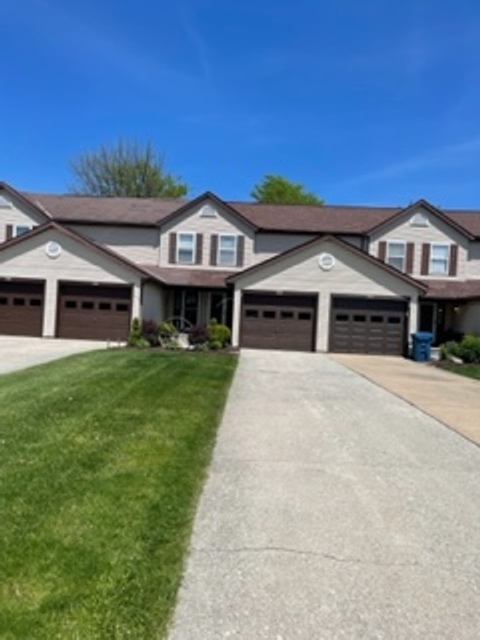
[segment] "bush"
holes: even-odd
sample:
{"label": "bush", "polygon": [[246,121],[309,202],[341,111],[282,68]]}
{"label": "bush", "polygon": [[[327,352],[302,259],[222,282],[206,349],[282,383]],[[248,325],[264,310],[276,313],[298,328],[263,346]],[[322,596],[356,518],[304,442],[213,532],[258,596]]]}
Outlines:
{"label": "bush", "polygon": [[141,333],[143,338],[147,340],[151,346],[158,346],[160,341],[159,332],[159,328],[158,323],[152,320],[144,320],[142,323],[142,328]]}
{"label": "bush", "polygon": [[127,343],[129,347],[144,348],[150,346],[150,342],[143,337],[139,318],[134,318],[132,321],[130,333],[129,334]]}
{"label": "bush", "polygon": [[176,336],[178,332],[174,324],[170,322],[162,322],[159,327],[159,334],[162,339],[168,340]]}
{"label": "bush", "polygon": [[[208,341],[210,346],[214,349],[223,348],[227,346],[230,342],[231,338],[231,331],[226,325],[219,323],[215,320],[212,320],[208,327]],[[215,345],[219,344],[220,346],[213,346],[214,342]]]}
{"label": "bush", "polygon": [[467,335],[462,338],[460,342],[451,341],[441,345],[440,354],[441,359],[447,359],[450,357],[460,358],[463,362],[471,364],[480,364],[480,336]]}
{"label": "bush", "polygon": [[190,331],[188,336],[189,344],[194,346],[204,344],[209,341],[209,336],[208,329],[206,325],[198,324],[192,327]]}
{"label": "bush", "polygon": [[470,335],[466,335],[462,340],[458,346],[458,352],[459,356],[465,363],[474,364],[480,364],[480,336]]}

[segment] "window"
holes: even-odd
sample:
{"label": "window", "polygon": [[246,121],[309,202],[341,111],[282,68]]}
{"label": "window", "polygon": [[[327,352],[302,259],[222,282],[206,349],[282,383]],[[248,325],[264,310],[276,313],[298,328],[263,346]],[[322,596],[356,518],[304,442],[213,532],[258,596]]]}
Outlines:
{"label": "window", "polygon": [[430,274],[447,275],[449,271],[449,255],[450,247],[447,245],[435,244],[431,245],[430,257],[429,272]]}
{"label": "window", "polygon": [[194,233],[179,233],[177,237],[177,263],[184,264],[193,264],[195,261],[195,250],[196,238]]}
{"label": "window", "polygon": [[400,271],[405,272],[405,264],[406,246],[405,242],[394,241],[392,242],[388,242],[387,246],[387,250],[386,263]]}
{"label": "window", "polygon": [[215,209],[212,205],[208,204],[207,204],[203,206],[201,210],[200,217],[209,218],[215,218],[217,217],[217,213]]}
{"label": "window", "polygon": [[31,231],[32,227],[27,225],[16,225],[15,228],[15,236],[17,237],[25,234]]}
{"label": "window", "polygon": [[428,227],[429,225],[429,221],[427,215],[419,212],[412,216],[410,220],[410,226],[421,227]]}
{"label": "window", "polygon": [[223,266],[235,266],[237,262],[237,237],[234,235],[220,235],[219,238],[218,249],[217,264]]}

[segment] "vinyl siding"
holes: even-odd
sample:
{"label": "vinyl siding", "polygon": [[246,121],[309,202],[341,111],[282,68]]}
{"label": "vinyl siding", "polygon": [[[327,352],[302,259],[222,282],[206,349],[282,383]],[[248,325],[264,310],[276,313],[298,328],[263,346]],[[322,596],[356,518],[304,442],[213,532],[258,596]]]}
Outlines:
{"label": "vinyl siding", "polygon": [[[224,209],[214,204],[217,213],[216,217],[201,217],[202,205],[185,212],[182,216],[176,217],[168,223],[161,227],[159,264],[163,267],[173,266],[169,261],[169,241],[171,233],[189,232],[203,235],[203,247],[201,264],[195,265],[199,269],[208,269],[217,268],[210,265],[211,245],[211,236],[222,234],[244,235],[244,264],[240,267],[228,267],[229,270],[241,270],[254,264],[254,231],[247,225]],[[191,269],[193,265],[173,265],[177,267],[184,266]],[[226,268],[218,265],[218,269]]]}
{"label": "vinyl siding", "polygon": [[254,259],[254,263],[257,264],[307,242],[315,237],[314,235],[299,234],[257,233],[255,238]]}
{"label": "vinyl siding", "polygon": [[48,218],[43,216],[32,209],[30,209],[22,203],[18,202],[8,194],[4,193],[0,190],[0,194],[6,200],[11,203],[11,207],[0,206],[0,243],[7,241],[7,226],[10,225],[14,227],[18,225],[27,226],[37,226],[48,221]]}
{"label": "vinyl siding", "polygon": [[[310,292],[319,294],[319,305],[317,317],[317,340],[316,351],[327,351],[329,331],[330,301],[331,296],[336,294],[365,295],[384,297],[410,297],[413,302],[410,311],[410,328],[412,333],[416,328],[417,319],[416,306],[418,290],[412,285],[388,273],[381,268],[354,254],[332,242],[326,241],[308,248],[297,254],[288,256],[280,263],[265,266],[262,270],[244,276],[236,284],[236,289],[281,292]],[[329,271],[322,271],[318,264],[318,255],[323,252],[331,253],[335,258],[335,266]],[[240,316],[240,309],[238,304],[235,309],[234,332],[234,344],[238,345]]]}
{"label": "vinyl siding", "polygon": [[466,334],[475,334],[480,335],[480,302],[476,301],[472,301],[464,305],[460,306],[456,315],[454,326],[455,329]]}
{"label": "vinyl siding", "polygon": [[[445,244],[456,244],[458,248],[457,274],[453,279],[466,279],[469,242],[467,238],[429,212],[419,208],[415,213],[422,212],[427,216],[429,223],[428,227],[418,227],[410,225],[410,219],[415,214],[411,213],[396,224],[384,228],[370,237],[369,251],[372,256],[379,257],[379,242],[400,241],[414,244],[412,277],[426,279],[430,277],[438,279],[439,275],[429,276],[421,275],[422,245],[434,243]],[[453,276],[444,276],[451,278]]]}
{"label": "vinyl siding", "polygon": [[468,255],[468,259],[466,271],[467,278],[480,278],[480,242],[471,242],[469,248]]}
{"label": "vinyl siding", "polygon": [[[140,291],[141,277],[133,271],[101,254],[52,229],[26,240],[19,244],[6,248],[0,255],[0,272],[2,277],[33,279],[45,281],[45,311],[43,336],[55,336],[56,325],[57,289],[59,281],[66,281],[96,283],[113,283],[131,284],[134,288],[133,296],[132,317],[140,315]],[[62,247],[62,254],[56,259],[49,258],[45,252],[45,245],[51,241],[57,241]]]}
{"label": "vinyl siding", "polygon": [[140,264],[158,264],[159,233],[159,229],[155,227],[123,227],[111,225],[106,226],[102,225],[79,225],[68,225],[75,231],[116,252],[127,259]]}

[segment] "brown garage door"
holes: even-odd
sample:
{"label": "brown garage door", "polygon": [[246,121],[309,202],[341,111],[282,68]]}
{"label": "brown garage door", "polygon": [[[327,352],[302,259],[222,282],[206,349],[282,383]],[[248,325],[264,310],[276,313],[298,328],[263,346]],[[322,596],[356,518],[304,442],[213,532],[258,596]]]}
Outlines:
{"label": "brown garage door", "polygon": [[4,281],[0,283],[0,334],[34,336],[42,336],[44,300],[44,287],[43,283],[27,281],[24,282]]}
{"label": "brown garage door", "polygon": [[243,297],[241,329],[241,346],[251,348],[279,349],[303,351],[312,351],[314,347],[316,296],[306,295],[291,295],[255,294],[245,293]]}
{"label": "brown garage door", "polygon": [[333,297],[332,302],[330,337],[330,350],[334,352],[366,353],[375,354],[404,355],[406,348],[406,324],[408,306],[406,301],[401,299],[372,299],[356,297]]}
{"label": "brown garage door", "polygon": [[126,340],[129,332],[131,308],[131,288],[120,286],[102,286],[63,284],[59,288],[58,319],[58,336],[64,338],[73,338],[99,340]]}

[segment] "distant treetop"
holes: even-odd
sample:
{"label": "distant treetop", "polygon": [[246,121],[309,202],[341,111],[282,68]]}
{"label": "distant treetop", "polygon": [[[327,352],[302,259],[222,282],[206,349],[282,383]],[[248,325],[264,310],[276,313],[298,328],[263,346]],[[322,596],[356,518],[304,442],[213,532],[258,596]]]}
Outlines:
{"label": "distant treetop", "polygon": [[318,197],[314,194],[306,191],[304,185],[299,183],[295,183],[282,176],[278,175],[267,174],[259,184],[255,185],[250,195],[259,203],[286,204],[324,205],[324,200]]}
{"label": "distant treetop", "polygon": [[74,182],[69,188],[70,192],[80,195],[132,197],[144,198],[149,197],[160,197],[177,198],[186,195],[189,189],[188,185],[166,171],[163,157],[155,148],[152,142],[142,143],[125,141],[120,138],[114,145],[108,146],[103,145],[97,150],[85,153],[70,162],[70,167]]}

